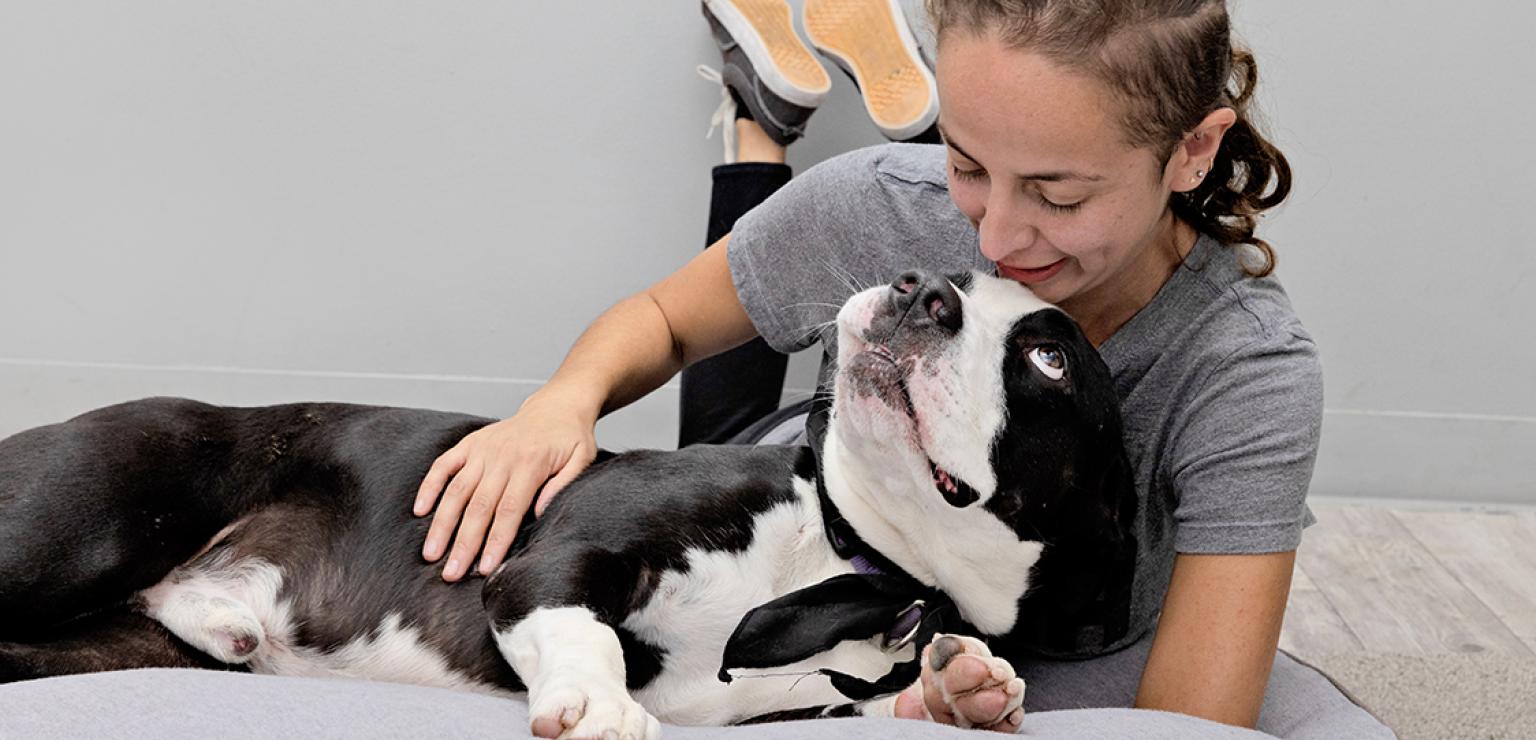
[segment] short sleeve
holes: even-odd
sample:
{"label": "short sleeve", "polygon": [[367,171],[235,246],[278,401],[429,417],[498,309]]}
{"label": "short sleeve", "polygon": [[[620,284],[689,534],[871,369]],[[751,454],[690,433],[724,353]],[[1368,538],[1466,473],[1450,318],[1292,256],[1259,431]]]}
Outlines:
{"label": "short sleeve", "polygon": [[980,258],[973,230],[951,203],[944,185],[941,150],[936,147],[894,144],[854,151],[822,162],[799,175],[737,221],[726,253],[736,293],[759,334],[778,352],[793,353],[818,342],[843,303],[857,290],[889,282],[904,269],[971,270]]}
{"label": "short sleeve", "polygon": [[1214,370],[1182,415],[1183,423],[1175,437],[1170,469],[1172,489],[1177,497],[1175,548],[1180,553],[1223,554],[1256,554],[1294,550],[1300,543],[1302,530],[1314,521],[1305,501],[1316,460],[1322,420],[1323,390],[1321,367],[1314,343],[1299,328],[1260,339],[1229,354]]}

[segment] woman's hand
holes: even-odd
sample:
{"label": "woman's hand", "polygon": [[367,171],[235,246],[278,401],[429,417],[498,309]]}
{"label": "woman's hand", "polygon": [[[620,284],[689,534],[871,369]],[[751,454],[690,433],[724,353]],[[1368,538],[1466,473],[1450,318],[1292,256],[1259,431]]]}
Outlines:
{"label": "woman's hand", "polygon": [[458,533],[443,571],[444,580],[452,582],[464,577],[476,555],[481,554],[477,570],[483,575],[491,573],[505,557],[536,494],[539,500],[534,515],[541,515],[555,495],[589,465],[596,455],[595,416],[583,413],[580,406],[553,395],[541,395],[547,388],[529,398],[514,416],[471,433],[435,460],[417,492],[413,512],[423,517],[437,505],[422,552],[429,563],[441,559],[456,528]]}

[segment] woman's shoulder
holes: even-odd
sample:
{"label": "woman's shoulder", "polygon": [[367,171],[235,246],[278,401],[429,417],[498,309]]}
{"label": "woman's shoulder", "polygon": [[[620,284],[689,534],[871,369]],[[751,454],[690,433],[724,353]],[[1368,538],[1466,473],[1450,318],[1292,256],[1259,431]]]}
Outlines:
{"label": "woman's shoulder", "polygon": [[1205,355],[1208,360],[1211,354],[1265,353],[1280,347],[1306,347],[1315,352],[1315,342],[1303,323],[1278,277],[1272,274],[1260,277],[1251,276],[1246,270],[1255,258],[1255,251],[1247,245],[1223,245],[1203,235],[1189,257],[1149,307],[1152,319],[1144,329],[1150,334],[1161,334],[1160,341],[1177,338],[1185,350]]}
{"label": "woman's shoulder", "polygon": [[1303,323],[1277,277],[1251,277],[1243,270],[1245,251],[1202,236],[1201,242],[1149,305],[1100,348],[1110,366],[1123,399],[1152,404],[1170,414],[1175,407],[1188,407],[1199,394],[1231,395],[1270,394],[1307,407],[1322,402],[1322,364],[1315,341]]}
{"label": "woman's shoulder", "polygon": [[831,157],[811,167],[800,176],[809,185],[836,185],[842,188],[906,186],[913,186],[947,193],[948,183],[945,170],[945,156],[943,147],[936,145],[900,143],[888,143],[854,150]]}
{"label": "woman's shoulder", "polygon": [[857,262],[879,257],[873,264],[898,263],[897,270],[920,266],[949,269],[960,263],[969,269],[979,259],[974,228],[949,198],[941,146],[897,143],[850,151],[819,163],[793,179],[770,198],[737,221],[732,243],[769,242],[778,250],[787,239],[800,242],[820,256],[834,249],[853,249]]}

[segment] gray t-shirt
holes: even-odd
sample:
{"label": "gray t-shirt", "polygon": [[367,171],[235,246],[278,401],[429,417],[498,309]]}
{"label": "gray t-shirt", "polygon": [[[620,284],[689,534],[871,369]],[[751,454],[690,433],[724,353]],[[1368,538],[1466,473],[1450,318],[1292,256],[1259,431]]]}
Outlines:
{"label": "gray t-shirt", "polygon": [[[1175,553],[1242,554],[1293,551],[1313,518],[1304,501],[1314,467],[1322,416],[1322,376],[1317,351],[1276,278],[1251,278],[1242,271],[1239,250],[1204,236],[1150,303],[1099,348],[1113,376],[1121,402],[1126,443],[1141,503],[1135,525],[1139,548],[1130,615],[1131,633],[1109,645],[1098,643],[1086,628],[1074,654],[1094,654],[1127,645],[1154,623],[1168,585]],[[889,282],[906,269],[919,268],[944,272],[995,269],[979,250],[977,232],[949,199],[942,146],[893,144],[852,152],[810,168],[736,223],[727,254],[737,294],[760,334],[778,351],[792,353],[818,342],[834,357],[836,333],[827,323],[854,290]],[[831,364],[823,360],[823,383]]]}

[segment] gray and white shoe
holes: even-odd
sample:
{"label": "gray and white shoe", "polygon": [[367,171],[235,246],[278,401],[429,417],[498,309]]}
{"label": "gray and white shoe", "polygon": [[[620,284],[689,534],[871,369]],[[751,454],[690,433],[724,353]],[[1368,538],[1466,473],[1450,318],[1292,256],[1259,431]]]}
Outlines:
{"label": "gray and white shoe", "polygon": [[[803,135],[807,120],[824,99],[832,84],[825,69],[795,31],[791,8],[785,0],[703,0],[703,11],[724,59],[719,80],[767,134],[780,145],[788,145]],[[729,129],[734,122],[727,120],[722,123]]]}
{"label": "gray and white shoe", "polygon": [[875,124],[887,138],[898,141],[934,140],[939,107],[936,83],[898,0],[805,0],[802,20],[812,44],[851,77],[863,96],[866,110]]}

